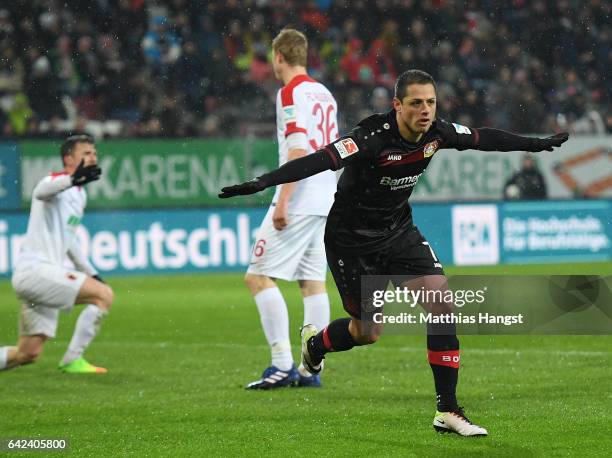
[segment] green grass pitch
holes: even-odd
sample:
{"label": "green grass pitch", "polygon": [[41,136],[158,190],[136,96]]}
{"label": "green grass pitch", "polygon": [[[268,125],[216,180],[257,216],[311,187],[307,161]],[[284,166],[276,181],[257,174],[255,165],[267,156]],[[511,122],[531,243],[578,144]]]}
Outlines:
{"label": "green grass pitch", "polygon": [[[384,336],[378,344],[328,356],[323,389],[285,389],[268,392],[244,391],[245,384],[256,379],[270,360],[255,306],[238,274],[108,278],[117,293],[114,308],[86,356],[91,362],[110,368],[105,376],[68,376],[55,370],[68,341],[78,314],[62,315],[58,338],[48,344],[38,364],[0,373],[0,438],[25,437],[68,438],[71,454],[82,456],[442,456],[604,456],[612,451],[612,391],[612,336],[466,336],[461,339],[463,354],[458,396],[470,418],[489,429],[490,437],[473,439],[436,434],[430,424],[435,410],[432,375],[426,359],[425,336]],[[447,269],[448,273],[562,274],[567,273],[612,274],[612,264]],[[0,282],[0,344],[11,344],[16,340],[17,305],[7,280]],[[289,304],[295,357],[298,358],[298,331],[303,314],[296,284],[280,284]],[[345,316],[331,281],[332,317]]]}

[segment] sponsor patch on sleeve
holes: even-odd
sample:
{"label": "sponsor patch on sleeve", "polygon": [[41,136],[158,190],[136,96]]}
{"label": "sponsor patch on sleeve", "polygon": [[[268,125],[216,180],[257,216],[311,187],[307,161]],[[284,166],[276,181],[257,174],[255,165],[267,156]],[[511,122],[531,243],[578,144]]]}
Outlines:
{"label": "sponsor patch on sleeve", "polygon": [[295,105],[290,105],[282,108],[284,121],[286,123],[295,122],[297,119],[295,108]]}
{"label": "sponsor patch on sleeve", "polygon": [[453,126],[456,132],[460,134],[471,134],[471,132],[469,128],[460,124],[452,123]]}
{"label": "sponsor patch on sleeve", "polygon": [[341,158],[343,159],[353,154],[358,152],[359,150],[358,146],[352,138],[346,138],[341,140],[334,143],[333,145],[339,153]]}

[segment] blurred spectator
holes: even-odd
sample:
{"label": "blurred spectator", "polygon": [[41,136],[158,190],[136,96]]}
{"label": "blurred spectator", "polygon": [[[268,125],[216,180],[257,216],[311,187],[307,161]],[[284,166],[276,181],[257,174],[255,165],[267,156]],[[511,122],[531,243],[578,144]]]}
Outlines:
{"label": "blurred spectator", "polygon": [[50,51],[51,59],[54,71],[58,78],[59,87],[58,89],[61,94],[70,95],[77,95],[80,78],[77,69],[77,63],[73,57],[72,42],[68,35],[61,35],[57,40],[55,48]]}
{"label": "blurred spectator", "polygon": [[21,60],[16,56],[14,48],[8,46],[0,49],[0,93],[13,93],[22,90],[25,73]]}
{"label": "blurred spectator", "polygon": [[362,40],[354,37],[349,43],[345,54],[342,58],[340,64],[341,69],[347,74],[348,79],[351,83],[362,84],[374,84],[375,80],[374,63],[371,58],[365,56],[363,50],[364,46]]}
{"label": "blurred spectator", "polygon": [[76,65],[80,83],[79,86],[79,93],[87,95],[93,93],[96,88],[100,75],[100,64],[98,56],[94,51],[93,46],[93,39],[89,36],[82,36],[77,40],[76,61]]}
{"label": "blurred spectator", "polygon": [[153,70],[156,75],[166,76],[172,66],[179,58],[181,54],[181,49],[178,37],[172,31],[168,29],[168,22],[166,17],[162,16],[157,16],[152,19],[149,30],[144,37],[142,43],[142,47],[146,62]]}
{"label": "blurred spectator", "polygon": [[60,93],[56,77],[52,70],[49,59],[34,47],[28,49],[26,65],[26,93],[31,103],[31,107],[41,119],[48,119],[56,115],[63,116],[64,112],[60,99]]}
{"label": "blurred spectator", "polygon": [[388,111],[392,103],[392,99],[387,88],[378,86],[372,92],[372,96],[370,102],[370,104],[374,112],[382,113],[383,112]]}
{"label": "blurred spectator", "polygon": [[28,99],[26,95],[22,93],[18,93],[14,99],[13,105],[9,111],[9,118],[12,130],[13,133],[18,136],[23,136],[26,132],[29,119],[33,117],[34,113],[30,107]]}
{"label": "blurred spectator", "polygon": [[[386,111],[396,75],[409,68],[423,68],[437,79],[440,116],[477,126],[491,125],[525,133],[567,129],[571,132],[611,133],[612,121],[609,72],[612,56],[611,0],[560,1],[468,2],[393,0],[283,0],[211,0],[203,3],[184,0],[122,0],[87,2],[51,0],[14,0],[0,5],[0,137],[58,135],[75,124],[92,124],[91,131],[146,136],[169,135],[237,136],[250,121],[274,123],[273,99],[279,86],[271,76],[269,57],[270,39],[287,24],[305,31],[310,41],[309,65],[315,76],[329,85],[340,105],[340,131],[369,111]],[[23,126],[9,121],[8,107],[23,106],[23,98],[14,104],[18,93],[26,94],[32,113]]]}
{"label": "blurred spectator", "polygon": [[199,31],[195,32],[194,39],[197,45],[197,49],[203,60],[209,60],[214,50],[222,47],[223,45],[222,34],[215,29],[212,17],[208,15],[202,15],[200,21],[200,26]]}
{"label": "blurred spectator", "polygon": [[263,84],[273,76],[272,64],[268,62],[267,53],[267,48],[263,45],[257,45],[254,50],[254,54],[251,63],[249,71],[249,79],[256,84]]}
{"label": "blurred spectator", "polygon": [[543,176],[538,169],[534,157],[530,154],[525,154],[522,159],[522,168],[508,179],[504,187],[504,198],[509,200],[518,199],[524,200],[547,199],[547,190],[546,183]]}
{"label": "blurred spectator", "polygon": [[188,41],[183,44],[183,49],[182,54],[176,66],[176,79],[178,82],[178,86],[184,95],[186,100],[187,106],[190,111],[198,111],[201,106],[201,101],[203,93],[204,79],[206,75],[206,62],[198,51],[195,42]]}
{"label": "blurred spectator", "polygon": [[0,9],[0,41],[8,40],[12,40],[15,30],[14,25],[12,24],[9,11],[6,9]]}

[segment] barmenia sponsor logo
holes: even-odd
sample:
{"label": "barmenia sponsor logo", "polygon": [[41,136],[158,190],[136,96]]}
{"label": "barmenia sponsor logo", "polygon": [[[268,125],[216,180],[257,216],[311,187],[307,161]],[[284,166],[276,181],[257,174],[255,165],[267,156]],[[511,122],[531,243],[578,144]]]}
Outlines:
{"label": "barmenia sponsor logo", "polygon": [[421,174],[399,178],[394,178],[386,176],[382,177],[379,184],[383,186],[389,186],[392,191],[411,187],[415,186],[419,178],[422,174]]}

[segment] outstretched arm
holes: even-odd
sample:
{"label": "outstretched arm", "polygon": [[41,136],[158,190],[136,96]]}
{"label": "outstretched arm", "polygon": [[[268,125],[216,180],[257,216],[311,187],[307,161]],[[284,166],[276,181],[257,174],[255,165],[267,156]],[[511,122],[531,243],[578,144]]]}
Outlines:
{"label": "outstretched arm", "polygon": [[222,188],[219,198],[227,198],[239,195],[245,195],[257,193],[270,186],[297,181],[327,170],[338,170],[346,166],[361,163],[365,163],[383,147],[387,141],[383,135],[376,135],[370,132],[377,129],[376,124],[372,124],[380,121],[377,114],[361,121],[347,134],[339,138],[317,151],[304,157],[287,162],[280,168],[247,182],[237,185]]}
{"label": "outstretched arm", "polygon": [[552,151],[554,147],[559,147],[568,139],[569,135],[565,132],[544,138],[530,137],[519,135],[499,129],[483,127],[479,128],[466,127],[455,123],[451,123],[440,119],[438,122],[444,137],[444,147],[458,149],[458,150],[473,149],[484,151],[520,151],[537,152],[545,150]]}
{"label": "outstretched arm", "polygon": [[282,166],[272,171],[245,183],[222,188],[219,198],[228,198],[240,195],[247,195],[256,193],[275,185],[294,182],[300,180],[327,170],[334,170],[337,168],[334,158],[327,149],[323,149],[316,152],[294,160],[289,161]]}
{"label": "outstretched arm", "polygon": [[515,134],[499,129],[489,128],[479,128],[475,130],[477,137],[475,146],[477,150],[488,151],[522,151],[537,152],[545,150],[549,151],[553,151],[553,147],[560,147],[569,137],[568,133],[562,133],[544,138],[528,137]]}

